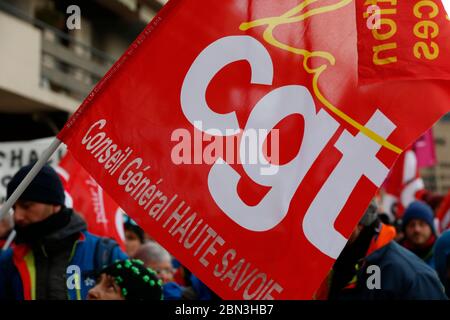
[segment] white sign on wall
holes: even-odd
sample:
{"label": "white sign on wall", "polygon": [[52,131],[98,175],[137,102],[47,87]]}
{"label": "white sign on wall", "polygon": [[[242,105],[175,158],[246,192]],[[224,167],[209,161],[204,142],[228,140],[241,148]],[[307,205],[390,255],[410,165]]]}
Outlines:
{"label": "white sign on wall", "polygon": [[[45,149],[49,147],[54,138],[55,137],[45,138],[36,140],[7,142],[0,142],[0,203],[6,202],[6,187],[12,177],[21,167],[36,161]],[[62,145],[52,157],[49,162],[50,165],[57,165],[66,152],[65,145]]]}

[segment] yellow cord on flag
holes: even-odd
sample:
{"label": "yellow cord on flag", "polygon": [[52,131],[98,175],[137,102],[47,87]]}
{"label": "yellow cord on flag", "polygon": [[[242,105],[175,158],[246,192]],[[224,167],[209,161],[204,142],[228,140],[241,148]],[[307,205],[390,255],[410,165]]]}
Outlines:
{"label": "yellow cord on flag", "polygon": [[263,34],[264,39],[270,44],[278,48],[304,57],[303,66],[306,72],[313,75],[313,80],[312,87],[317,98],[324,106],[341,119],[349,124],[380,145],[398,154],[402,153],[402,149],[392,144],[376,133],[353,119],[330,102],[321,92],[319,86],[319,79],[321,75],[328,67],[325,63],[316,68],[310,68],[308,64],[312,58],[323,58],[332,66],[336,64],[336,59],[331,53],[323,51],[315,51],[311,52],[307,50],[290,46],[277,40],[273,34],[274,29],[281,25],[303,21],[313,16],[337,10],[344,7],[353,2],[353,0],[341,0],[336,4],[315,8],[302,13],[305,8],[320,0],[305,0],[302,3],[278,17],[263,18],[249,22],[241,23],[240,30],[245,31],[259,26],[268,25]]}

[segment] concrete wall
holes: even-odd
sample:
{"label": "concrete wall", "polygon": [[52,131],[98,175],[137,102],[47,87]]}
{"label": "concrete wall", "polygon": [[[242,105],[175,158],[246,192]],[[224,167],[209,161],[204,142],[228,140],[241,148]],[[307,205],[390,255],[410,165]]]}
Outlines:
{"label": "concrete wall", "polygon": [[[30,109],[34,108],[37,105],[44,109],[53,109],[73,112],[78,106],[80,102],[70,97],[53,92],[40,86],[41,62],[41,31],[28,23],[17,18],[0,11],[0,91],[19,96],[23,99],[31,100]],[[23,111],[28,110],[14,110],[14,105],[8,106],[2,105],[1,96],[0,92],[0,108],[4,111],[10,112]]]}

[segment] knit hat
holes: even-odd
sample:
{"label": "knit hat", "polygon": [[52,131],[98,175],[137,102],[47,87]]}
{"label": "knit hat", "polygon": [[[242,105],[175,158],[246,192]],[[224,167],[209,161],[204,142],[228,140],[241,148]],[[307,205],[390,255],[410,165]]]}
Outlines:
{"label": "knit hat", "polygon": [[432,230],[433,234],[436,234],[433,221],[434,217],[433,212],[430,206],[425,203],[421,201],[415,201],[410,204],[405,211],[402,221],[402,230],[405,231],[406,227],[411,220],[417,219],[421,220],[425,222],[429,225]]}
{"label": "knit hat", "polygon": [[162,281],[158,279],[156,272],[149,268],[145,268],[144,263],[140,260],[136,259],[128,260],[118,261],[102,270],[101,273],[104,273],[113,277],[117,285],[121,288],[121,292],[125,299],[126,300],[162,300],[163,296]]}
{"label": "knit hat", "polygon": [[[60,205],[64,206],[65,197],[63,185],[58,175],[54,169],[48,165],[45,165],[38,173],[31,183],[22,194],[19,199],[27,201],[31,201],[48,204]],[[24,178],[31,170],[34,164],[30,164],[20,169],[13,177],[7,186],[7,197],[9,198]]]}

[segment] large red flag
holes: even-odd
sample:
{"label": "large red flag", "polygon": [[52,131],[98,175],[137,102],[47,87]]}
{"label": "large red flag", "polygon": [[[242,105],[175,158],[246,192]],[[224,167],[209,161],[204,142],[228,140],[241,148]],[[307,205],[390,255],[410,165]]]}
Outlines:
{"label": "large red flag", "polygon": [[433,130],[431,129],[424,134],[414,143],[413,148],[417,158],[417,165],[419,169],[429,167],[436,165],[437,161],[436,151],[435,146]]}
{"label": "large red flag", "polygon": [[[252,299],[310,299],[346,243],[348,237],[399,154],[450,109],[450,84],[445,69],[433,80],[375,82],[365,86],[358,86],[358,49],[356,17],[364,14],[351,0],[252,0],[206,1],[171,0],[154,19],[90,94],[59,135],[80,162],[134,220],[223,298]],[[271,137],[280,139],[265,139],[274,127]],[[439,25],[445,31],[449,25]]]}
{"label": "large red flag", "polygon": [[85,219],[88,227],[88,231],[99,236],[111,238],[115,240],[125,250],[124,236],[123,213],[118,205],[100,186],[84,168],[77,162],[69,151],[60,162],[56,170],[61,178],[65,189],[67,205],[72,208]]}

